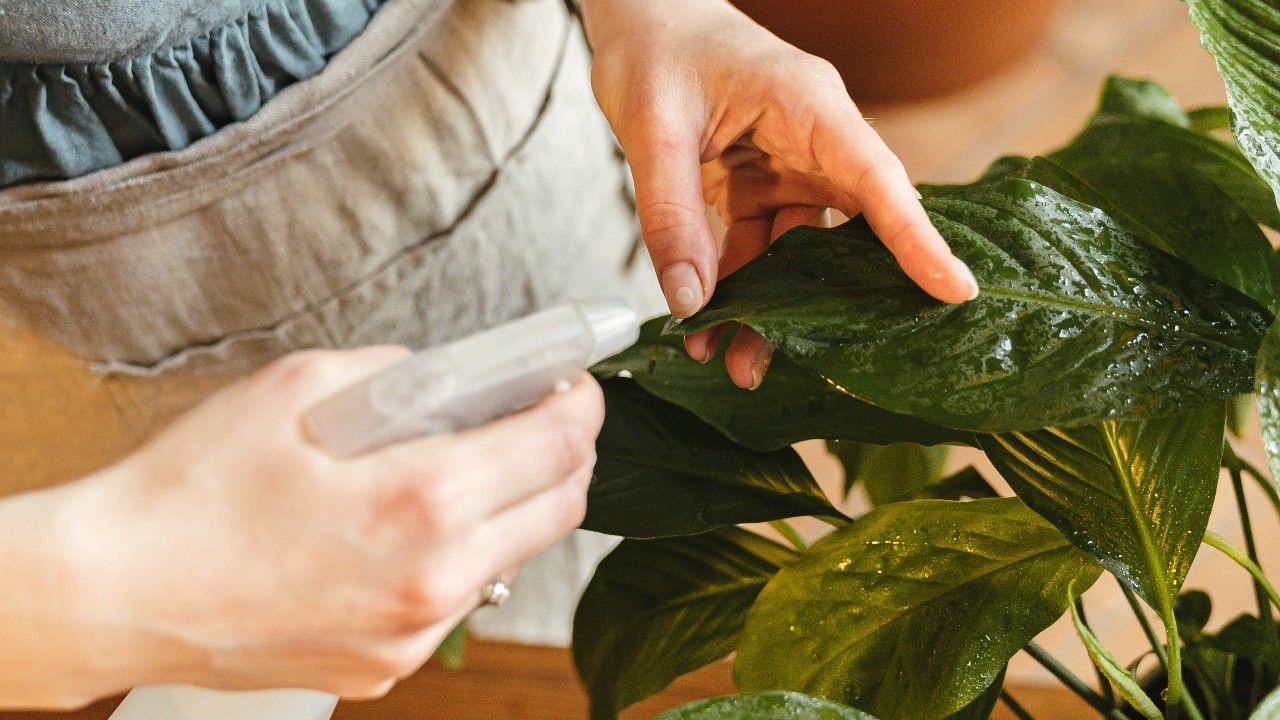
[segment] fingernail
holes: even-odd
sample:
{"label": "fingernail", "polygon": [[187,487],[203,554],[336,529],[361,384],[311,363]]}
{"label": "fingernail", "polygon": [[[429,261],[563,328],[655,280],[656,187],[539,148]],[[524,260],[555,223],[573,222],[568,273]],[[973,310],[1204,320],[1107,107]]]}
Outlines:
{"label": "fingernail", "polygon": [[661,286],[673,316],[680,318],[687,318],[700,310],[704,302],[700,276],[689,262],[680,262],[667,267],[663,272],[660,279]]}
{"label": "fingernail", "polygon": [[913,187],[913,191],[915,194],[916,198],[922,200],[923,196],[918,189],[914,188]]}
{"label": "fingernail", "polygon": [[759,351],[752,363],[751,370],[753,380],[751,390],[758,389],[762,384],[771,363],[774,347],[769,344],[765,344]]}
{"label": "fingernail", "polygon": [[979,294],[979,286],[975,277],[968,265],[958,258],[954,256],[952,258],[953,266],[957,274],[962,278],[959,282],[966,301],[975,299]]}

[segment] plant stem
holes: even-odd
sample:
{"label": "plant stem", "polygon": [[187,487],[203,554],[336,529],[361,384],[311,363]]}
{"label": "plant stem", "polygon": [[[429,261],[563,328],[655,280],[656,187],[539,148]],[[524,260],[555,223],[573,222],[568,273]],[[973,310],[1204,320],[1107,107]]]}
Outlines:
{"label": "plant stem", "polygon": [[1000,698],[1015,716],[1021,720],[1034,720],[1033,716],[1009,693],[1003,688],[1000,693]]}
{"label": "plant stem", "polygon": [[770,521],[769,525],[782,535],[797,551],[802,552],[806,551],[809,546],[802,536],[788,523],[784,520]]}
{"label": "plant stem", "polygon": [[1262,587],[1273,604],[1280,606],[1280,594],[1266,578],[1259,567],[1249,558],[1220,536],[1210,532],[1205,535],[1205,543],[1225,554],[1250,573]]}
{"label": "plant stem", "polygon": [[1168,663],[1168,657],[1164,645],[1158,638],[1150,621],[1142,607],[1140,601],[1134,592],[1123,583],[1119,584],[1140,625],[1151,644],[1161,666],[1167,673]]}
{"label": "plant stem", "polygon": [[1087,684],[1036,643],[1030,642],[1023,647],[1026,652],[1074,693],[1099,712],[1104,717],[1113,720],[1128,720],[1124,714],[1112,703],[1108,703],[1106,699],[1087,686]]}
{"label": "plant stem", "polygon": [[1167,658],[1166,674],[1168,681],[1166,695],[1166,706],[1183,705],[1194,719],[1201,715],[1184,689],[1180,636],[1172,605],[1166,603],[1167,607],[1163,608],[1159,611],[1165,629]]}
{"label": "plant stem", "polygon": [[[1114,706],[1116,703],[1116,697],[1111,683],[1101,668],[1095,665],[1095,670],[1099,687],[1103,695],[1110,704]],[[1089,623],[1086,615],[1082,596],[1075,597],[1075,606],[1081,622],[1088,631],[1096,635]]]}
{"label": "plant stem", "polygon": [[[1261,570],[1261,566],[1247,500],[1244,491],[1240,462],[1236,457],[1236,464],[1229,468],[1232,479],[1234,492],[1248,556],[1252,563]],[[1253,584],[1259,612],[1259,618],[1263,625],[1264,632],[1273,645],[1280,644],[1280,639],[1277,635],[1277,629],[1269,600],[1261,583],[1255,580]]]}
{"label": "plant stem", "polygon": [[1224,459],[1229,467],[1231,462],[1237,464],[1241,470],[1252,477],[1264,491],[1277,514],[1280,514],[1280,489],[1262,474],[1260,470],[1234,453],[1232,449],[1228,446],[1224,455]]}

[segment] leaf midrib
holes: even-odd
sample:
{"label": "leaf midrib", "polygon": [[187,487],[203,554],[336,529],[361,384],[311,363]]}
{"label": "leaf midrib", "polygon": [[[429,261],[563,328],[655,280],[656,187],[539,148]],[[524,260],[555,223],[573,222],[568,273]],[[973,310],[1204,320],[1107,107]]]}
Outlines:
{"label": "leaf midrib", "polygon": [[1119,426],[1114,422],[1107,422],[1104,434],[1110,459],[1124,493],[1125,505],[1130,521],[1140,540],[1139,547],[1141,558],[1155,581],[1155,586],[1151,589],[1155,595],[1154,599],[1161,607],[1157,609],[1163,617],[1172,611],[1170,600],[1167,594],[1169,583],[1168,575],[1160,559],[1160,554],[1152,534],[1153,529],[1139,510],[1138,500],[1135,494],[1136,482],[1128,464],[1124,459],[1118,444],[1116,431]]}

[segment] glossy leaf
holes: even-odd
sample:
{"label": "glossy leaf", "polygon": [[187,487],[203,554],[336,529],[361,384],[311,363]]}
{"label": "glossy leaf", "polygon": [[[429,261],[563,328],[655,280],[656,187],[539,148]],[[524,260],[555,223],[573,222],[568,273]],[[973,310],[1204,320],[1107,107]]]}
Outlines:
{"label": "glossy leaf", "polygon": [[625,372],[652,394],[687,409],[741,445],[758,450],[774,450],[808,439],[840,438],[878,444],[916,442],[932,445],[947,443],[972,444],[972,435],[879,408],[852,396],[797,365],[780,352],[776,354],[763,383],[755,392],[735,387],[720,362],[698,363],[686,354],[681,336],[661,333],[667,318],[657,318],[644,324],[638,342],[624,352],[597,365],[592,371],[605,378]]}
{"label": "glossy leaf", "polygon": [[877,506],[909,499],[943,478],[949,447],[945,446],[929,447],[912,443],[901,443],[889,445],[872,445],[847,441],[828,441],[827,448],[839,460],[845,471],[844,488],[846,497],[858,483],[863,486],[872,504]]}
{"label": "glossy leaf", "polygon": [[1167,414],[1222,400],[1251,388],[1255,353],[1270,315],[1232,288],[1201,275],[1182,262],[1139,241],[1104,214],[1031,181],[1012,179],[924,201],[936,226],[975,272],[983,291],[976,300],[959,305],[945,305],[926,296],[904,274],[861,218],[834,229],[799,228],[785,235],[764,254],[722,283],[707,309],[678,326],[686,333],[733,321],[746,322],[778,345],[798,364],[876,405],[966,430],[1001,431],[1087,424],[1108,418]]}
{"label": "glossy leaf", "polygon": [[1275,42],[1280,33],[1280,5],[1274,0],[1187,0],[1191,18],[1201,32],[1201,44],[1214,58],[1226,86],[1228,103],[1232,111],[1233,131],[1241,147],[1259,173],[1273,189],[1280,189],[1280,43]]}
{"label": "glossy leaf", "polygon": [[995,707],[999,701],[1007,669],[1007,665],[988,688],[968,705],[947,718],[947,720],[989,720]]}
{"label": "glossy leaf", "polygon": [[744,530],[729,527],[694,537],[659,540],[626,540],[600,563],[578,606],[574,624],[573,655],[578,672],[591,698],[592,718],[612,719],[620,709],[658,693],[679,676],[726,657],[735,649],[747,611],[765,584],[785,564],[796,558],[794,551]]}
{"label": "glossy leaf", "polygon": [[1065,611],[1067,586],[1088,587],[1100,573],[1098,565],[1015,497],[971,502],[911,501],[885,505],[815,543],[810,550],[770,581],[750,612],[734,668],[735,679],[745,690],[793,689],[849,704],[888,720],[935,720],[956,713],[984,693],[1000,674],[1009,658]]}
{"label": "glossy leaf", "polygon": [[1137,679],[1126,670],[1102,644],[1090,629],[1082,621],[1074,602],[1076,596],[1072,591],[1069,605],[1074,627],[1093,663],[1111,683],[1118,693],[1147,720],[1163,720],[1164,716],[1140,686]]}
{"label": "glossy leaf", "polygon": [[[1154,83],[1113,76],[1104,84],[1097,111],[1084,130],[1065,147],[1041,158],[1000,158],[986,173],[980,183],[995,177],[1018,177],[1033,180],[1076,200],[1104,211],[1133,235],[1180,258],[1207,275],[1235,287],[1266,307],[1274,307],[1280,299],[1280,262],[1257,224],[1280,225],[1271,189],[1260,179],[1238,148],[1192,128],[1190,118],[1166,90]],[[954,194],[966,186],[952,186],[946,193]]]}
{"label": "glossy leaf", "polygon": [[852,708],[817,698],[793,692],[764,692],[754,694],[730,696],[697,702],[661,714],[653,720],[876,720],[872,716]]}
{"label": "glossy leaf", "polygon": [[1258,354],[1256,377],[1256,401],[1259,418],[1259,422],[1271,473],[1271,490],[1273,494],[1280,494],[1280,322],[1276,322],[1267,333]]}
{"label": "glossy leaf", "polygon": [[1105,83],[1097,113],[1083,132],[1062,149],[1031,163],[1022,175],[1104,211],[1133,234],[1186,261],[1199,270],[1238,289],[1265,306],[1275,306],[1280,285],[1280,264],[1258,224],[1280,225],[1280,215],[1269,187],[1259,178],[1237,147],[1190,128],[1188,118],[1164,89],[1154,83],[1113,77]]}
{"label": "glossy leaf", "polygon": [[980,441],[989,458],[1020,498],[1061,530],[1073,543],[1091,554],[1167,619],[1171,619],[1175,598],[1204,537],[1217,486],[1223,443],[1225,405],[1219,402],[1191,413],[1140,421],[1108,421],[1098,425],[986,436]]}
{"label": "glossy leaf", "polygon": [[606,419],[597,442],[597,464],[588,497],[588,513],[582,528],[613,535],[644,538],[696,534],[729,525],[816,514],[841,518],[796,453],[789,448],[770,452],[756,452],[740,447],[685,410],[654,397],[628,379],[604,380]]}

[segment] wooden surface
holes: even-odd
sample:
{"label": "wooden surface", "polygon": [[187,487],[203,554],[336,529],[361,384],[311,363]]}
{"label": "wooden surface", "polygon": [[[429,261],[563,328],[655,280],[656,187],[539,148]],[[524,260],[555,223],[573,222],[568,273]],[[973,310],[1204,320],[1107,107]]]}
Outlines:
{"label": "wooden surface", "polygon": [[[578,684],[568,650],[472,641],[467,646],[467,663],[461,671],[451,671],[431,663],[379,701],[341,702],[335,720],[586,720],[586,698]],[[623,714],[623,720],[645,720],[664,710],[696,700],[733,693],[729,662],[721,662],[683,678],[658,697],[631,708]],[[1034,686],[1012,688],[1012,692],[1039,720],[1077,720],[1089,712],[1088,707],[1062,689]],[[0,720],[105,720],[119,700],[110,700],[76,714],[0,713]],[[1012,720],[1013,716],[1002,706],[994,717],[1000,720]]]}

